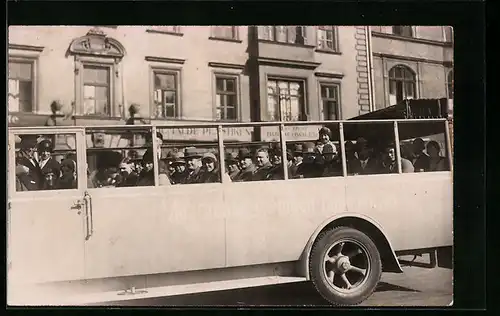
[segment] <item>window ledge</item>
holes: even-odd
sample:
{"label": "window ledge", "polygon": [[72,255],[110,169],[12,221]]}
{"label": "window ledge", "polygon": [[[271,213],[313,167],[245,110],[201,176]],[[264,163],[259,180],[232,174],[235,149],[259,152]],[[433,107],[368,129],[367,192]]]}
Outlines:
{"label": "window ledge", "polygon": [[262,39],[258,39],[258,42],[263,43],[273,44],[278,45],[290,46],[308,48],[313,48],[317,47],[315,45],[305,44],[292,43],[286,42],[282,42],[270,40]]}
{"label": "window ledge", "polygon": [[338,55],[342,55],[342,53],[338,51],[334,50],[322,49],[317,48],[315,51],[315,52],[329,54]]}
{"label": "window ledge", "polygon": [[452,47],[452,42],[432,40],[419,38],[411,36],[405,36],[387,33],[379,32],[373,32],[372,30],[372,36],[375,37],[399,40],[425,44],[440,46],[448,47],[448,46]]}
{"label": "window ledge", "polygon": [[90,115],[77,114],[72,116],[72,119],[82,119],[89,120],[87,119],[96,120],[108,120],[119,121],[123,121],[123,119],[122,117],[110,116]]}
{"label": "window ledge", "polygon": [[242,43],[242,40],[237,39],[225,38],[219,37],[215,37],[211,36],[210,38],[209,36],[209,40],[223,41],[230,42],[238,43]]}
{"label": "window ledge", "polygon": [[150,33],[154,33],[161,34],[177,36],[181,37],[185,34],[182,33],[179,33],[171,31],[161,30],[151,29],[147,29],[146,32]]}

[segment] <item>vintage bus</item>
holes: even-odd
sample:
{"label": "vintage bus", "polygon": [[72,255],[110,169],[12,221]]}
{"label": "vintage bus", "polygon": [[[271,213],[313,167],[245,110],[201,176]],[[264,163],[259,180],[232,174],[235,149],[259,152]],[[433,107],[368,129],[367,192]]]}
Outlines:
{"label": "vintage bus", "polygon": [[[450,257],[453,240],[452,215],[452,164],[448,124],[445,118],[427,119],[367,119],[340,121],[178,124],[115,126],[9,127],[8,158],[7,262],[8,305],[74,305],[97,304],[309,280],[326,300],[336,305],[354,305],[366,300],[375,289],[383,273],[403,273],[398,256],[410,254],[437,253],[438,264]],[[425,138],[428,154],[439,163],[416,172],[407,172],[407,164],[414,156],[403,159],[400,143]],[[271,163],[278,176],[245,179],[229,176],[235,166],[250,175]],[[323,170],[332,162],[337,172],[296,173],[305,162]],[[373,160],[371,172],[359,168],[354,161]],[[185,180],[201,170],[214,176],[191,181]],[[320,128],[329,145],[321,144]],[[127,184],[133,173],[136,179]]]}

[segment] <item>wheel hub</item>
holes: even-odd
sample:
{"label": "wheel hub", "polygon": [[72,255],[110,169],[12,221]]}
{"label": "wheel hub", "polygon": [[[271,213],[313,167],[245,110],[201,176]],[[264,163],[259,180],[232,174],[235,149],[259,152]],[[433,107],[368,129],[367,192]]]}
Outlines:
{"label": "wheel hub", "polygon": [[347,256],[342,256],[336,260],[336,268],[340,273],[344,273],[350,269],[351,267],[349,259]]}

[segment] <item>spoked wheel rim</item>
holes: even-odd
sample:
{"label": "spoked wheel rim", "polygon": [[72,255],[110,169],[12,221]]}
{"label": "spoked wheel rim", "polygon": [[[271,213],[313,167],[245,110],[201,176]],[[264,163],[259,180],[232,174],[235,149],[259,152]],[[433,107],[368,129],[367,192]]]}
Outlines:
{"label": "spoked wheel rim", "polygon": [[353,239],[348,238],[344,238],[332,244],[325,253],[322,262],[322,270],[329,286],[339,293],[346,294],[351,294],[362,288],[369,278],[371,269],[371,257],[365,246],[361,243]]}

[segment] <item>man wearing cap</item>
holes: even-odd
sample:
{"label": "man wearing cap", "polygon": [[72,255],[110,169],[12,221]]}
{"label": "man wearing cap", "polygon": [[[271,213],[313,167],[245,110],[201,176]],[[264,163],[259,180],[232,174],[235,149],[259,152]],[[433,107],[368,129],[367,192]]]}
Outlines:
{"label": "man wearing cap", "polygon": [[422,172],[426,170],[428,170],[430,163],[430,159],[428,155],[424,152],[425,148],[425,143],[422,138],[417,138],[413,141],[412,145],[413,155],[413,160],[412,162],[416,173],[417,172]]}
{"label": "man wearing cap", "polygon": [[186,163],[184,159],[184,152],[180,151],[174,154],[174,157],[171,165],[175,170],[171,177],[172,183],[173,184],[180,184],[184,183],[187,177],[188,173],[186,167]]}
{"label": "man wearing cap", "polygon": [[315,148],[315,144],[311,142],[305,142],[302,146],[303,151],[302,152],[303,162],[298,166],[297,171],[296,178],[312,178],[321,176],[322,172],[322,167],[320,163],[319,164],[318,154]]}
{"label": "man wearing cap", "polygon": [[226,158],[225,160],[228,171],[229,177],[233,180],[237,177],[240,172],[240,170],[238,165],[238,161],[233,155],[233,154],[228,152],[227,154],[226,152]]}
{"label": "man wearing cap", "polygon": [[52,172],[57,181],[60,173],[60,163],[55,160],[52,156],[53,150],[52,142],[48,140],[43,140],[38,143],[37,147],[37,151],[39,159],[39,164],[42,174],[47,174],[50,172]]}
{"label": "man wearing cap", "polygon": [[243,149],[240,149],[238,154],[238,158],[240,165],[241,170],[240,171],[235,177],[233,180],[235,182],[247,181],[251,181],[254,173],[256,169],[256,167],[253,162],[252,157],[250,150],[246,148],[241,148]]}
{"label": "man wearing cap", "polygon": [[20,187],[26,188],[28,191],[32,191],[41,189],[43,185],[43,176],[39,165],[37,161],[34,157],[35,149],[37,145],[36,137],[32,137],[31,135],[25,135],[21,140],[20,145],[19,143],[20,148],[19,155],[16,159],[16,175],[18,178],[21,185]]}
{"label": "man wearing cap", "polygon": [[197,148],[193,147],[185,148],[185,157],[188,173],[186,178],[184,182],[186,184],[198,183],[200,175],[202,171],[201,166],[202,166],[201,161],[202,155]]}

